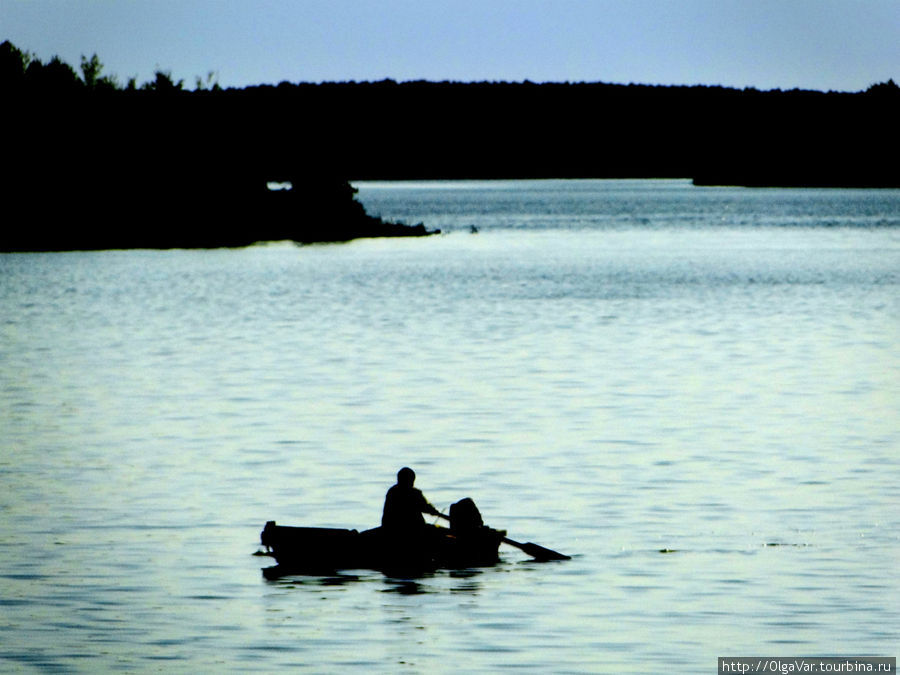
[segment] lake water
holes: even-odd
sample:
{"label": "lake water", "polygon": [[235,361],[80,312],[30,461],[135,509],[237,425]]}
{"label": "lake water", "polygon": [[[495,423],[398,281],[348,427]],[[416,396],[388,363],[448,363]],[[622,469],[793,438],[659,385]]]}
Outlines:
{"label": "lake water", "polygon": [[[359,198],[372,213],[444,229],[443,236],[302,247],[282,243],[235,250],[90,252],[0,255],[0,672],[277,672],[715,672],[717,655],[899,655],[900,639],[900,191],[698,189],[683,181],[361,183]],[[497,567],[400,580],[365,570],[331,577],[262,578],[270,559],[253,556],[264,521],[364,529],[378,523],[385,492],[403,464],[417,469],[417,485],[441,510],[465,495],[474,498],[487,522],[520,539],[572,554],[572,561],[541,564],[506,546]]]}

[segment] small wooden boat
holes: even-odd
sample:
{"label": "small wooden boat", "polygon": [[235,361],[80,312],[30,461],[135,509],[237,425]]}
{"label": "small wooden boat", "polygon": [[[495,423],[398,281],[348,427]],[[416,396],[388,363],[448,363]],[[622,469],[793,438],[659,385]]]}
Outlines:
{"label": "small wooden boat", "polygon": [[386,572],[417,573],[440,569],[455,569],[490,566],[499,561],[499,545],[504,543],[518,548],[538,561],[568,560],[568,556],[531,542],[521,543],[506,537],[506,531],[494,529],[484,525],[480,512],[470,498],[465,498],[450,506],[450,515],[436,514],[450,522],[450,529],[434,525],[414,526],[412,531],[400,531],[378,527],[361,532],[352,529],[280,526],[274,521],[267,522],[261,534],[261,542],[266,550],[260,554],[274,557],[278,564],[277,568],[271,568],[267,576],[298,573],[326,573],[352,569],[374,569]]}
{"label": "small wooden boat", "polygon": [[438,526],[427,526],[416,536],[401,536],[389,533],[380,527],[360,532],[353,529],[281,526],[269,520],[261,534],[261,542],[266,549],[265,554],[275,558],[281,571],[288,573],[323,573],[352,569],[372,569],[386,571],[418,572],[440,569],[454,569],[494,565],[499,561],[498,547],[505,539],[506,532],[484,526],[460,532]]}

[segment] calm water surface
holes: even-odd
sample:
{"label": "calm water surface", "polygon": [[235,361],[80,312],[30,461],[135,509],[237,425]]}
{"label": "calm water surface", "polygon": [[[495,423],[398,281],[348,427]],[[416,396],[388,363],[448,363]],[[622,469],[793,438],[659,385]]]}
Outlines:
{"label": "calm water surface", "polygon": [[[279,244],[236,250],[0,255],[0,671],[327,672],[714,672],[717,655],[899,654],[900,640],[900,191],[698,189],[679,181],[538,181],[534,182],[360,184],[360,198],[371,212],[444,229],[442,237],[303,247]],[[371,572],[265,581],[256,551],[263,522],[363,528],[378,524],[383,495],[404,463],[417,469],[419,486],[439,509],[466,495],[475,499],[488,523],[575,557],[566,563],[537,564],[510,547],[497,567],[399,580]]]}

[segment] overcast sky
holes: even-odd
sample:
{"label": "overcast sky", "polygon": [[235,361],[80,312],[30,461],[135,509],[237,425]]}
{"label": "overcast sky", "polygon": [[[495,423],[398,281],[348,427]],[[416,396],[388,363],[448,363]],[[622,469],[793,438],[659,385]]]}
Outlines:
{"label": "overcast sky", "polygon": [[805,89],[858,91],[891,78],[900,81],[900,0],[377,0],[0,0],[0,37],[46,61],[55,54],[77,68],[81,55],[97,54],[105,66],[104,74],[115,74],[122,84],[134,76],[139,84],[152,79],[155,69],[164,69],[193,89],[196,78],[214,70],[222,87],[288,82],[365,80],[550,81],[719,85],[765,89]]}

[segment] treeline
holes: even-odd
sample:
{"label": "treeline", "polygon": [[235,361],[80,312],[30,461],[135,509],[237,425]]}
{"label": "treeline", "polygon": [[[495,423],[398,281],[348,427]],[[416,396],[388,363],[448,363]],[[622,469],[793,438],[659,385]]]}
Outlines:
{"label": "treeline", "polygon": [[713,86],[659,86],[588,83],[573,84],[416,82],[397,83],[389,81],[367,83],[287,84],[254,87],[221,93],[220,101],[258,113],[282,129],[302,118],[312,128],[330,129],[329,139],[339,140],[348,170],[357,178],[689,177],[703,183],[833,186],[900,186],[896,163],[897,137],[892,129],[900,111],[900,90],[892,80],[859,93],[739,90]]}
{"label": "treeline", "polygon": [[[81,91],[102,92],[142,90],[168,92],[185,90],[184,80],[173,81],[171,72],[160,69],[155,70],[153,79],[138,86],[136,77],[130,78],[124,86],[120,82],[117,75],[103,73],[104,67],[96,53],[89,57],[82,54],[78,71],[55,55],[45,64],[36,55],[18,48],[9,41],[4,41],[0,46],[0,83],[6,93],[58,96]],[[196,77],[195,81],[197,90],[209,89],[220,90],[215,73],[210,71],[205,78]]]}
{"label": "treeline", "polygon": [[[654,86],[593,83],[399,82],[286,83],[222,90],[212,76],[196,80],[193,91],[163,70],[144,85],[106,75],[97,56],[83,57],[78,70],[55,58],[45,64],[7,42],[0,45],[0,95],[6,103],[7,164],[14,177],[5,181],[4,192],[43,222],[73,222],[69,214],[90,214],[98,221],[136,229],[154,241],[197,232],[197,241],[237,241],[300,237],[296,230],[308,227],[311,240],[333,209],[324,196],[345,195],[346,179],[570,177],[687,177],[704,184],[900,187],[895,126],[900,114],[900,89],[892,80],[856,93],[740,90],[713,86]],[[290,196],[266,190],[269,181],[291,181]],[[86,238],[79,230],[71,238]]]}
{"label": "treeline", "polygon": [[104,76],[98,57],[82,58],[80,74],[56,57],[45,64],[7,42],[0,45],[0,96],[6,103],[3,159],[6,171],[0,182],[5,224],[0,230],[1,251],[244,246],[261,241],[291,240],[305,243],[338,241],[377,236],[418,236],[432,233],[421,224],[394,223],[366,213],[337,158],[322,152],[304,152],[304,138],[323,150],[329,145],[319,131],[308,134],[299,121],[277,133],[241,105],[234,108],[217,96],[222,93],[210,77],[191,93],[165,71],[157,71],[154,80],[139,86],[132,80],[122,87],[114,77]]}

